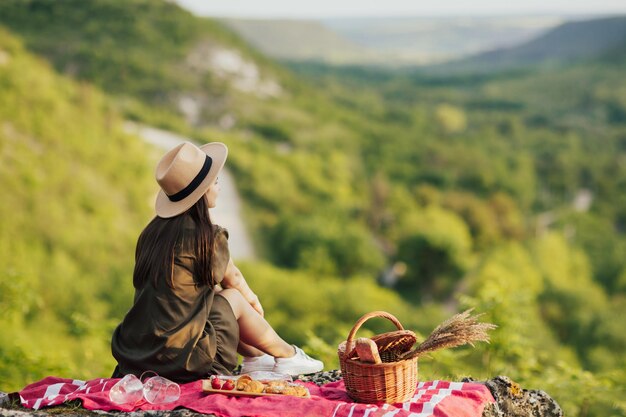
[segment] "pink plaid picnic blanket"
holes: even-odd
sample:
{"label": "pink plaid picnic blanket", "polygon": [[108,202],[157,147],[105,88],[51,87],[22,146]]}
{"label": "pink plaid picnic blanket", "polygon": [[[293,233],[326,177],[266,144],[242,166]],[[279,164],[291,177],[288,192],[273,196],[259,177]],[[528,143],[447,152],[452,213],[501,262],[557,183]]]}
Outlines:
{"label": "pink plaid picnic blanket", "polygon": [[42,380],[27,386],[18,393],[23,406],[36,410],[42,407],[58,405],[70,400],[80,400],[85,409],[106,411],[167,410],[183,407],[197,412],[225,417],[262,416],[279,416],[291,417],[310,416],[343,417],[480,417],[485,406],[495,401],[487,388],[484,384],[441,381],[418,382],[414,397],[406,403],[390,404],[362,404],[353,402],[348,396],[342,381],[333,382],[320,387],[310,383],[305,384],[311,393],[311,399],[306,399],[288,396],[236,397],[202,392],[201,380],[181,385],[181,397],[175,402],[157,406],[142,400],[135,404],[120,405],[109,401],[109,390],[119,379],[97,379],[86,381],[48,377]]}

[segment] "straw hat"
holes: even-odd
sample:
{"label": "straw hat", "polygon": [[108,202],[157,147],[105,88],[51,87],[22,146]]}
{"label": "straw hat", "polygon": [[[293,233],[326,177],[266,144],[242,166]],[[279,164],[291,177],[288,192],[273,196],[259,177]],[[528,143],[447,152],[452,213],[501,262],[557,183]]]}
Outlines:
{"label": "straw hat", "polygon": [[156,180],[161,188],[156,198],[155,207],[156,213],[159,217],[166,218],[173,217],[184,212],[192,206],[206,193],[208,189],[215,181],[227,158],[228,150],[225,144],[218,142],[209,143],[200,147],[188,142],[184,142],[166,153],[157,165],[155,174]]}

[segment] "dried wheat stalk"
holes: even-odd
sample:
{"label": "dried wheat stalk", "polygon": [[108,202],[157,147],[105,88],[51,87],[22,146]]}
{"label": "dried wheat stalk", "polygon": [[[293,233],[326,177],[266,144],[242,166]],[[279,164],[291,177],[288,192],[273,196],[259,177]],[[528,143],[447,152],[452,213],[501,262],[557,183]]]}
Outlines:
{"label": "dried wheat stalk", "polygon": [[482,341],[489,342],[489,336],[487,332],[497,327],[496,325],[489,323],[482,323],[477,320],[482,314],[471,316],[472,308],[452,317],[441,324],[429,335],[427,339],[414,349],[405,353],[400,356],[399,360],[410,359],[425,353],[445,348],[455,347],[460,345],[469,344],[473,346],[473,342]]}

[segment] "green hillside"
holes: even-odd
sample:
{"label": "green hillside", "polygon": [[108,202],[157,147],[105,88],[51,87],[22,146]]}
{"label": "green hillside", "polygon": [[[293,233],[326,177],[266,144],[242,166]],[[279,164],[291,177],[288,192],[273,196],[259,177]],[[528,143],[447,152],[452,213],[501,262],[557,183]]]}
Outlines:
{"label": "green hillside", "polygon": [[[195,17],[168,2],[6,0],[0,4],[0,22],[14,33],[0,36],[5,54],[0,54],[1,122],[3,169],[2,182],[14,187],[9,201],[0,203],[4,265],[15,265],[0,275],[2,309],[11,312],[12,321],[2,322],[2,382],[12,389],[48,374],[86,378],[109,373],[108,334],[130,303],[133,240],[150,215],[151,159],[134,139],[119,132],[119,122],[126,117],[176,130],[202,141],[221,139],[230,147],[229,165],[245,200],[246,216],[264,261],[240,266],[264,303],[268,318],[285,337],[324,358],[328,367],[337,367],[335,347],[362,313],[378,309],[394,312],[407,327],[425,334],[453,312],[472,306],[499,326],[490,345],[441,352],[420,362],[421,378],[486,378],[505,373],[526,387],[543,389],[555,397],[569,415],[625,415],[626,332],[617,318],[626,312],[626,200],[626,93],[622,83],[623,63],[600,61],[572,67],[566,71],[514,72],[480,76],[439,77],[347,67],[299,66],[290,71],[259,55],[216,22]],[[42,261],[14,261],[14,246]],[[31,301],[3,295],[23,293],[37,281]],[[7,145],[15,133],[24,131],[20,148]],[[363,333],[386,330],[385,323],[372,323]],[[12,175],[18,160],[25,187]],[[32,176],[33,166],[58,174]],[[53,278],[67,280],[54,287],[43,286]],[[37,339],[44,333],[58,349]]]}
{"label": "green hillside", "polygon": [[567,22],[528,42],[519,46],[499,49],[483,53],[461,60],[429,68],[428,72],[460,73],[467,72],[494,73],[499,71],[531,68],[541,66],[558,66],[618,54],[623,56],[626,49],[626,15],[598,19]]}
{"label": "green hillside", "polygon": [[[216,124],[218,118],[231,108],[237,92],[250,90],[257,95],[271,95],[271,82],[281,71],[216,22],[206,19],[198,19],[172,2],[140,0],[122,2],[114,0],[101,0],[90,2],[87,6],[83,0],[70,0],[59,2],[44,0],[8,0],[0,3],[0,23],[19,35],[30,50],[48,59],[58,72],[76,79],[89,81],[117,98],[116,105],[131,117],[151,118],[152,122],[161,126],[174,125],[184,130],[180,123],[185,116],[193,125]],[[245,71],[255,71],[245,65],[254,60],[254,68],[263,68],[259,79]]]}
{"label": "green hillside", "polygon": [[[564,375],[579,367],[594,372],[598,379],[558,384],[562,402],[585,383],[600,384],[596,393],[606,392],[608,379],[623,380],[617,369],[624,369],[624,326],[611,319],[624,313],[626,239],[626,91],[623,87],[624,63],[609,63],[602,57],[597,61],[573,66],[566,70],[500,73],[490,77],[467,75],[439,77],[413,73],[400,74],[371,69],[294,65],[294,69],[334,97],[333,102],[354,115],[352,127],[362,141],[365,170],[377,173],[371,184],[370,226],[383,241],[391,242],[394,258],[407,264],[407,274],[394,286],[406,297],[417,290],[419,295],[444,298],[455,288],[462,304],[476,305],[498,316],[499,332],[512,331],[502,342],[506,347],[495,356],[509,359],[513,374],[545,382],[552,375]],[[623,390],[594,401],[588,415],[624,414]],[[579,396],[564,407],[572,413],[586,401]],[[532,365],[515,359],[517,354],[540,361]],[[542,340],[540,352],[532,353],[532,341]],[[557,338],[561,350],[551,343],[550,335]],[[585,204],[581,196],[593,197]],[[501,362],[496,369],[509,368]]]}
{"label": "green hillside", "polygon": [[70,81],[54,73],[46,62],[27,53],[18,39],[0,27],[0,183],[4,186],[0,212],[0,309],[2,316],[0,336],[0,379],[3,391],[18,388],[26,382],[47,374],[108,375],[112,368],[107,342],[119,313],[132,299],[129,291],[118,292],[118,287],[126,284],[128,272],[132,269],[135,236],[149,217],[152,176],[148,164],[155,156],[148,157],[140,139],[125,135],[121,129],[122,119],[103,94],[91,86]]}

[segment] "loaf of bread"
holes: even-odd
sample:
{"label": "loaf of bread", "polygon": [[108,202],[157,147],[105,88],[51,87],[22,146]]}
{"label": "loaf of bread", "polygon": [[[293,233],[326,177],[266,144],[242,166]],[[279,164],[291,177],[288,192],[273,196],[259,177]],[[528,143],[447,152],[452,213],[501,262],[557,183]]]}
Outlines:
{"label": "loaf of bread", "polygon": [[361,362],[376,364],[382,363],[378,349],[376,343],[372,340],[368,338],[356,338],[356,344],[355,349],[358,357]]}

